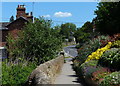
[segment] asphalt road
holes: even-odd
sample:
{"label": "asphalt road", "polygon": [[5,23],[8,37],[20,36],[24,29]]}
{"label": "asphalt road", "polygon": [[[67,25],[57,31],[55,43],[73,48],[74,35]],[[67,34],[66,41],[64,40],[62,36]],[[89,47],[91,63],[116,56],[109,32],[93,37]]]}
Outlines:
{"label": "asphalt road", "polygon": [[70,56],[71,57],[76,57],[78,55],[77,50],[75,47],[77,45],[71,45],[73,46],[64,47],[63,49],[66,55]]}

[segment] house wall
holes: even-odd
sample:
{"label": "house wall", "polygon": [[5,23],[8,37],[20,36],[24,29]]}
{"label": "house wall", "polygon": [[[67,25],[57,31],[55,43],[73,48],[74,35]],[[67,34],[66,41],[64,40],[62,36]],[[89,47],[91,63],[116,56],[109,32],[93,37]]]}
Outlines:
{"label": "house wall", "polygon": [[24,28],[25,24],[26,21],[25,21],[21,19],[22,20],[19,20],[8,26],[9,32],[11,35],[12,33],[12,36],[16,38],[17,37],[20,30]]}
{"label": "house wall", "polygon": [[8,34],[8,30],[0,30],[0,42],[6,42],[6,38]]}

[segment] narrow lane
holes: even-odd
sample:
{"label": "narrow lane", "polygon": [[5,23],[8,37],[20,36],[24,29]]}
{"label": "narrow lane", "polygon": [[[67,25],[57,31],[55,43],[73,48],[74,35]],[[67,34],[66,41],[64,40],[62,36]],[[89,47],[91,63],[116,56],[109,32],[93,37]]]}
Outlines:
{"label": "narrow lane", "polygon": [[[71,60],[73,59],[71,58],[66,58],[66,60],[65,58],[66,62],[63,66],[62,70],[59,76],[56,78],[55,83],[56,84],[74,84],[76,86],[83,86],[80,82],[79,84],[78,77],[77,77],[75,72],[72,68],[72,64],[73,64]],[[76,55],[77,57],[77,50],[75,49],[75,45],[71,46],[69,46],[64,48],[64,50],[65,54],[74,58]]]}
{"label": "narrow lane", "polygon": [[71,45],[73,46],[64,47],[64,49],[63,49],[67,58],[67,56],[73,57],[76,57],[78,54],[77,49],[74,47],[77,45]]}

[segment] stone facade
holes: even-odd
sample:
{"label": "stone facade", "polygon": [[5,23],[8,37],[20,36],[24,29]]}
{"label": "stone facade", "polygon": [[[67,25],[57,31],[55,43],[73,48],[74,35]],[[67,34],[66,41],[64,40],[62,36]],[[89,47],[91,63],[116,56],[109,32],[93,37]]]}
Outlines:
{"label": "stone facade", "polygon": [[42,64],[35,69],[31,74],[28,79],[28,84],[32,86],[33,84],[35,86],[41,84],[54,84],[54,82],[56,78],[57,75],[59,74],[64,63],[64,56],[62,55],[60,56],[55,59],[54,59]]}

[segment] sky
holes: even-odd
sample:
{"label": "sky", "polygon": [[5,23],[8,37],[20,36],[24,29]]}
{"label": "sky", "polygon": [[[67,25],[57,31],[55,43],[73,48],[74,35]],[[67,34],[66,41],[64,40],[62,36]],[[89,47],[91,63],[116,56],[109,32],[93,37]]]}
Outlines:
{"label": "sky", "polygon": [[2,14],[1,12],[2,16],[1,15],[2,19],[2,22],[9,22],[10,17],[13,15],[16,20],[16,9],[18,5],[22,5],[24,4],[26,8],[26,13],[32,11],[34,16],[35,17],[44,16],[44,18],[49,19],[51,19],[53,21],[53,25],[58,25],[69,22],[72,23],[76,24],[77,27],[81,27],[84,23],[88,21],[92,21],[93,17],[94,19],[96,15],[95,16],[94,12],[97,8],[98,2],[2,2]]}

